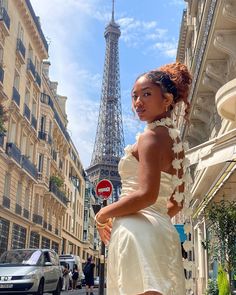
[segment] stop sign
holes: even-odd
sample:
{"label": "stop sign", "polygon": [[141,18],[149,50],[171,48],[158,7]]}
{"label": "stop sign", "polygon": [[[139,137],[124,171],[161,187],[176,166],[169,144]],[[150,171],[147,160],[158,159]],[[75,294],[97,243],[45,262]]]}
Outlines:
{"label": "stop sign", "polygon": [[97,185],[96,186],[96,192],[97,196],[101,198],[106,200],[111,196],[113,188],[113,186],[111,182],[112,181],[106,180],[108,179],[104,179],[100,181],[99,181]]}

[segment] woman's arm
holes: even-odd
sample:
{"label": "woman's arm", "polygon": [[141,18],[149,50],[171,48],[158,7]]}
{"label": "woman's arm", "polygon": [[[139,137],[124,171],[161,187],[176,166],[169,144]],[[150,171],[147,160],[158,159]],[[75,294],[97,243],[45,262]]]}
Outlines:
{"label": "woman's arm", "polygon": [[158,131],[154,132],[150,130],[147,131],[140,136],[138,144],[139,165],[138,172],[138,178],[139,188],[134,192],[116,202],[105,207],[101,209],[97,215],[97,220],[101,223],[106,222],[109,218],[128,215],[135,213],[142,209],[147,207],[155,203],[159,192],[160,182],[160,177],[163,159],[167,150],[165,145],[166,137],[168,137],[167,133],[160,129],[158,136],[157,135]]}
{"label": "woman's arm", "polygon": [[168,214],[171,218],[178,214],[182,209],[183,207],[183,202],[182,202],[180,207],[177,202],[174,200],[173,196],[168,200],[167,204]]}

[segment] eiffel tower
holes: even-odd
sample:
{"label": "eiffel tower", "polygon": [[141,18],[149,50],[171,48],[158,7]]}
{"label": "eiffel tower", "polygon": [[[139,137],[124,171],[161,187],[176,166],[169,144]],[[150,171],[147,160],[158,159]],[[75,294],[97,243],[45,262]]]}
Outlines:
{"label": "eiffel tower", "polygon": [[118,24],[115,23],[114,16],[114,0],[112,1],[112,18],[108,25],[106,26],[104,35],[106,42],[106,48],[101,97],[98,122],[95,142],[90,167],[86,170],[89,180],[95,185],[102,179],[108,179],[112,182],[114,190],[111,198],[111,202],[118,200],[121,184],[118,172],[118,164],[123,152],[124,146],[124,138],[122,120],[120,89],[119,57],[118,41],[121,34]]}

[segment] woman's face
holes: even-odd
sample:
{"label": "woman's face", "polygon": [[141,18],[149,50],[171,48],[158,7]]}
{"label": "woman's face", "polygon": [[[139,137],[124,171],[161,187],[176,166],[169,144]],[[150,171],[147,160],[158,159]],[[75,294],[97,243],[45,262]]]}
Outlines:
{"label": "woman's face", "polygon": [[154,84],[144,76],[141,76],[135,83],[132,92],[132,104],[138,116],[141,121],[145,121],[149,123],[154,121],[159,118],[161,114],[165,113],[166,109],[166,104],[163,97],[161,90],[159,86]]}

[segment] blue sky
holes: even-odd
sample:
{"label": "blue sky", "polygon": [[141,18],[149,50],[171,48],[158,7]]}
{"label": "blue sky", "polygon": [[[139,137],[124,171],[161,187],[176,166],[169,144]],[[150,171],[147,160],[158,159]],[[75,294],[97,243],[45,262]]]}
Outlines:
{"label": "blue sky", "polygon": [[[111,17],[112,0],[30,0],[35,12],[40,18],[42,28],[49,43],[50,77],[52,81],[58,81],[58,93],[68,97],[66,108],[69,122],[68,130],[78,150],[82,162],[85,168],[89,166],[94,143],[99,109],[105,52],[104,30]],[[184,0],[170,0],[166,1],[158,0],[115,0],[115,19],[121,29],[121,35],[119,44],[120,56],[120,67],[121,95],[124,135],[126,145],[134,142],[136,133],[142,131],[143,127],[134,116],[131,110],[131,100],[130,93],[134,80],[139,74],[163,64],[175,61],[179,33],[182,14],[185,4]]]}

